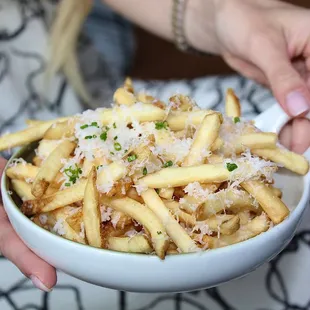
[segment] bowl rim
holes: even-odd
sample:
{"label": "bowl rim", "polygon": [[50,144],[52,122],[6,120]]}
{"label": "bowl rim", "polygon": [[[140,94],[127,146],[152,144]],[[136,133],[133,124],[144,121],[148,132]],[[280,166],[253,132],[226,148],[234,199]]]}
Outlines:
{"label": "bowl rim", "polygon": [[136,253],[120,252],[107,249],[97,248],[66,239],[47,230],[37,225],[21,212],[19,208],[11,197],[9,186],[9,179],[6,175],[6,171],[14,159],[22,157],[26,151],[35,151],[31,144],[29,144],[16,151],[9,159],[3,171],[1,178],[1,192],[4,205],[4,201],[8,201],[11,203],[5,205],[5,209],[9,208],[13,215],[21,225],[26,225],[36,232],[36,235],[42,234],[41,235],[43,239],[49,239],[55,242],[62,242],[64,246],[71,247],[85,251],[89,251],[89,254],[106,255],[112,256],[115,258],[125,258],[129,256],[138,259],[158,260],[162,262],[180,260],[186,258],[194,258],[198,256],[226,255],[227,252],[231,252],[233,250],[237,250],[252,244],[261,242],[265,238],[267,243],[269,237],[277,234],[279,230],[285,230],[286,225],[288,227],[290,222],[292,222],[301,217],[308,204],[310,193],[310,172],[304,176],[300,176],[303,180],[304,189],[298,204],[295,208],[285,220],[279,224],[253,238],[234,244],[219,248],[189,253],[181,253],[174,255],[167,255],[163,261],[156,255],[150,254]]}

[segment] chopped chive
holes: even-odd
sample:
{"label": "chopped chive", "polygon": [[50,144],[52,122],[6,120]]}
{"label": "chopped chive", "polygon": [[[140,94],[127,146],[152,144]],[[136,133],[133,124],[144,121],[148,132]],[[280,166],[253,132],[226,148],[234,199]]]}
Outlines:
{"label": "chopped chive", "polygon": [[104,141],[108,140],[107,139],[107,132],[106,131],[104,132],[100,135],[100,139]]}
{"label": "chopped chive", "polygon": [[226,166],[228,171],[231,172],[237,169],[239,167],[234,163],[227,163]]}
{"label": "chopped chive", "polygon": [[165,168],[173,166],[173,162],[171,160],[167,162],[162,166]]}
{"label": "chopped chive", "polygon": [[75,168],[74,169],[71,165],[70,167],[65,169],[64,172],[65,173],[68,178],[69,176],[69,181],[73,183],[74,184],[76,183],[77,179],[79,179],[80,174],[82,174],[82,169],[75,164]]}
{"label": "chopped chive", "polygon": [[100,165],[96,167],[97,169],[98,171],[99,169],[99,168],[103,167],[103,165]]}
{"label": "chopped chive", "polygon": [[65,183],[66,188],[67,187],[71,186],[71,184],[69,183]]}
{"label": "chopped chive", "polygon": [[91,137],[96,138],[97,138],[97,135],[94,135]]}
{"label": "chopped chive", "polygon": [[161,231],[157,231],[157,234],[160,235],[163,233]]}
{"label": "chopped chive", "polygon": [[113,128],[116,129],[117,127],[115,121],[113,124]]}
{"label": "chopped chive", "polygon": [[94,137],[90,135],[89,136],[85,136],[85,139],[92,139]]}
{"label": "chopped chive", "polygon": [[144,176],[147,175],[148,172],[146,167],[144,167],[142,172]]}
{"label": "chopped chive", "polygon": [[80,129],[85,129],[89,127],[86,123],[85,125],[80,126]]}
{"label": "chopped chive", "polygon": [[234,117],[234,123],[236,123],[240,122],[240,118],[238,117]]}
{"label": "chopped chive", "polygon": [[110,152],[111,155],[115,155],[115,153],[114,152]]}
{"label": "chopped chive", "polygon": [[115,136],[114,139],[114,141],[118,139],[118,136]]}
{"label": "chopped chive", "polygon": [[155,189],[156,193],[159,194],[159,189]]}
{"label": "chopped chive", "polygon": [[124,153],[127,153],[128,151],[128,149],[124,150]]}
{"label": "chopped chive", "polygon": [[132,162],[137,159],[137,155],[136,154],[132,154],[134,155],[128,156],[127,160],[129,161],[127,162]]}
{"label": "chopped chive", "polygon": [[100,128],[99,127],[97,122],[93,122],[92,121],[91,126],[96,127]]}
{"label": "chopped chive", "polygon": [[156,122],[155,125],[155,129],[159,130],[163,129],[167,129],[168,124],[165,120],[164,122]]}
{"label": "chopped chive", "polygon": [[114,144],[114,148],[116,151],[120,151],[122,148],[120,144],[121,143],[115,142]]}

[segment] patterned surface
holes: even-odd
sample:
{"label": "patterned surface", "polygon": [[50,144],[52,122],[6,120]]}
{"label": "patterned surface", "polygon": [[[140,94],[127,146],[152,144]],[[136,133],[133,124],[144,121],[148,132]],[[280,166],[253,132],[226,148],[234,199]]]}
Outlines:
{"label": "patterned surface", "polygon": [[[0,256],[0,310],[57,310],[61,309],[78,310],[99,310],[103,309],[114,310],[233,310],[310,310],[309,278],[310,274],[310,236],[309,223],[310,215],[308,211],[299,231],[287,249],[270,263],[263,266],[247,277],[231,282],[220,287],[188,294],[135,294],[118,292],[93,286],[59,272],[59,283],[52,293],[48,294],[36,290],[28,279],[24,278],[16,268],[4,258]],[[46,119],[78,112],[85,108],[79,104],[64,80],[60,77],[56,80],[51,92],[42,103],[40,92],[40,80],[44,67],[43,53],[46,39],[43,19],[45,12],[39,1],[23,1],[1,1],[0,22],[0,133],[23,128],[25,118],[35,118]],[[223,106],[223,93],[228,86],[234,88],[241,99],[244,116],[252,118],[275,102],[269,93],[252,82],[239,77],[215,77],[213,78],[203,78],[192,81],[174,81],[167,83],[137,81],[138,88],[147,90],[164,99],[172,93],[179,92],[193,96],[201,106],[221,110]],[[97,104],[103,97],[110,93],[100,91],[100,81],[107,81],[106,72],[98,69],[92,79],[93,83],[90,87],[98,96]],[[88,48],[88,53],[92,53],[92,48]],[[6,151],[3,156],[9,156]]]}

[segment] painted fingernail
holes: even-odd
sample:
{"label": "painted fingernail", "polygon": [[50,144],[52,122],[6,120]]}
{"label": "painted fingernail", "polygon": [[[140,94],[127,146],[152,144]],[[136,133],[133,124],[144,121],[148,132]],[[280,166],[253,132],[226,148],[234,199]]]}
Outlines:
{"label": "painted fingernail", "polygon": [[50,292],[53,290],[48,288],[35,276],[33,274],[30,278],[34,286],[39,289],[45,292]]}
{"label": "painted fingernail", "polygon": [[287,96],[286,103],[288,111],[291,115],[295,117],[300,115],[308,111],[310,106],[308,103],[307,99],[299,92],[297,91],[293,91],[295,92],[292,92]]}

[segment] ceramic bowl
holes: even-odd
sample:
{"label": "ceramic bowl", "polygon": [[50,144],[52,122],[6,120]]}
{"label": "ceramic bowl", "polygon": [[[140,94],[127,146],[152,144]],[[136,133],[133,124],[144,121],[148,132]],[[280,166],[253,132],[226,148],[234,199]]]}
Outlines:
{"label": "ceramic bowl", "polygon": [[[8,193],[10,189],[10,183],[7,177],[3,173],[1,185],[4,207],[16,232],[29,248],[40,257],[58,269],[72,276],[93,284],[113,289],[136,292],[180,292],[197,290],[217,286],[223,283],[243,276],[251,272],[281,252],[291,240],[301,220],[309,202],[310,176],[301,177],[284,170],[278,173],[276,177],[277,186],[283,190],[283,199],[292,211],[288,218],[270,230],[254,238],[235,245],[198,253],[167,256],[164,262],[155,256],[114,252],[109,250],[99,249],[69,241],[53,234],[36,225],[20,212],[18,199]],[[264,131],[278,131],[289,119],[280,108],[276,105],[258,117],[256,125]],[[18,152],[11,159],[8,164],[16,157],[28,158],[33,152],[35,145],[29,145]],[[310,150],[305,154],[310,160]]]}

